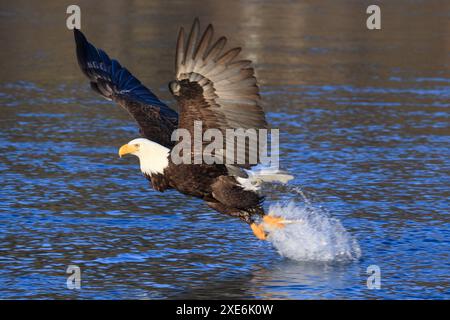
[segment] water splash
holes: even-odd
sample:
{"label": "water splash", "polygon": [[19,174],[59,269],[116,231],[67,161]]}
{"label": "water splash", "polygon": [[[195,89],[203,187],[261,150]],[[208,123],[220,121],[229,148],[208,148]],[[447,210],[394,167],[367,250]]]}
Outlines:
{"label": "water splash", "polygon": [[285,205],[278,203],[270,206],[269,214],[282,217],[296,222],[288,224],[283,228],[271,229],[269,234],[268,239],[282,256],[295,260],[300,261],[335,262],[348,262],[358,260],[361,256],[361,250],[358,243],[343,226],[339,220],[330,216],[324,209],[314,206],[311,202],[299,203],[291,201]]}

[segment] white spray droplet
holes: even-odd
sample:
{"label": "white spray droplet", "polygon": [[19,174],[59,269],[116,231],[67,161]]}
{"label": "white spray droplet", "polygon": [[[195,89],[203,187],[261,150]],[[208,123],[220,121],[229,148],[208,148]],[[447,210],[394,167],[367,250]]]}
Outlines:
{"label": "white spray droplet", "polygon": [[286,205],[276,204],[271,206],[269,212],[271,215],[282,217],[288,220],[295,220],[300,222],[286,224],[284,228],[271,230],[268,239],[278,251],[280,255],[294,260],[301,261],[341,262],[358,260],[361,256],[361,250],[357,242],[346,230],[338,219],[332,217],[322,209],[314,207],[311,203],[301,204],[291,202]]}

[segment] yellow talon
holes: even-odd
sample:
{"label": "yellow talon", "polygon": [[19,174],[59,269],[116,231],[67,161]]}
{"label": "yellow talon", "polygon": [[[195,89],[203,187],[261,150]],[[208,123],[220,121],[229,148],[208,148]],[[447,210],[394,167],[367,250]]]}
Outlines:
{"label": "yellow talon", "polygon": [[252,223],[250,226],[253,232],[258,239],[262,240],[266,240],[266,235],[263,227],[260,223],[260,225],[255,224],[257,223]]}
{"label": "yellow talon", "polygon": [[263,223],[259,224],[253,223],[250,226],[253,232],[258,239],[262,240],[266,240],[267,236],[263,225],[265,224],[273,228],[284,228],[286,223],[291,223],[283,218],[269,215],[265,215],[263,218]]}
{"label": "yellow talon", "polygon": [[284,218],[272,216],[270,215],[265,215],[263,218],[264,223],[265,223],[273,227],[280,228],[284,228],[285,226],[286,221]]}

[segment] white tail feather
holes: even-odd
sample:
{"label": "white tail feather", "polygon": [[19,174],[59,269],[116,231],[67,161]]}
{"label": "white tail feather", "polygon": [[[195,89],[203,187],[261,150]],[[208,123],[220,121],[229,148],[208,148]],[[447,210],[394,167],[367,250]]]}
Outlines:
{"label": "white tail feather", "polygon": [[262,168],[258,171],[254,171],[246,170],[248,178],[236,177],[237,180],[245,190],[258,191],[263,183],[277,183],[286,184],[295,177],[285,172],[278,169],[268,168]]}

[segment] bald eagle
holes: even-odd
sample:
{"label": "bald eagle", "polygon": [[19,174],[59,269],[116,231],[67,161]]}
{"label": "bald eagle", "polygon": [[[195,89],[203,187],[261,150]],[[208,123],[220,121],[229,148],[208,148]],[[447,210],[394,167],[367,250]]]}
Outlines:
{"label": "bald eagle", "polygon": [[262,204],[264,197],[260,195],[245,170],[254,165],[247,161],[241,164],[175,164],[170,157],[171,149],[175,146],[170,134],[177,128],[187,129],[191,133],[194,129],[194,121],[202,121],[203,126],[202,130],[217,129],[224,132],[228,129],[247,128],[262,129],[267,127],[265,115],[260,105],[259,89],[250,60],[237,59],[242,48],[223,49],[228,39],[221,37],[213,43],[214,29],[210,23],[201,36],[199,22],[196,18],[186,41],[184,29],[180,29],[176,46],[175,65],[175,79],[169,83],[169,88],[179,106],[179,114],[160,100],[124,67],[117,60],[111,59],[104,51],[93,46],[79,30],[74,29],[78,63],[82,71],[89,79],[91,88],[105,98],[116,102],[134,118],[140,129],[141,138],[135,139],[119,148],[119,155],[133,154],[139,158],[141,171],[155,190],[162,192],[169,189],[175,189],[184,194],[202,199],[209,207],[221,213],[236,217],[249,224],[257,238],[265,240],[270,226],[281,227],[284,222],[281,218],[265,214]]}

